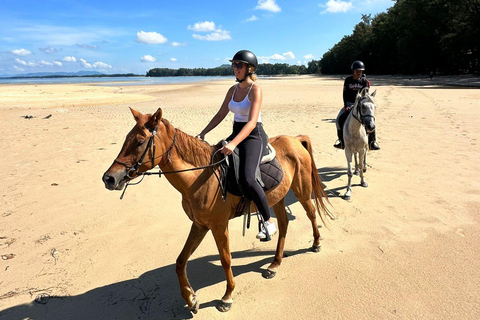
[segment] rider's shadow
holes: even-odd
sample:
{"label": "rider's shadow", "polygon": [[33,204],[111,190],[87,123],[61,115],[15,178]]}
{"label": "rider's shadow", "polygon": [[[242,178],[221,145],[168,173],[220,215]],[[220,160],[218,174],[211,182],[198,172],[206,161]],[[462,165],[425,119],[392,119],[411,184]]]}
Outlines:
{"label": "rider's shadow", "polygon": [[[181,297],[174,263],[145,273],[140,277],[99,287],[75,296],[52,296],[41,300],[42,303],[33,302],[19,305],[0,311],[0,319],[37,319],[59,320],[110,319],[126,320],[135,319],[190,319],[194,317],[186,307],[185,301]],[[191,285],[197,292],[204,288],[220,283],[226,284],[225,275],[220,263],[218,254],[196,258],[189,261],[187,269]],[[271,262],[274,251],[245,250],[232,253],[232,260],[255,257],[259,259],[253,262],[241,265],[233,261],[232,268],[234,276],[253,272],[258,273],[259,281],[261,281],[262,266]],[[200,309],[211,308],[215,307],[219,300],[202,302],[201,292],[199,292]],[[310,250],[306,248],[286,253],[288,257],[307,252]],[[224,288],[219,288],[218,297],[224,293]],[[32,299],[37,295],[33,294]]]}

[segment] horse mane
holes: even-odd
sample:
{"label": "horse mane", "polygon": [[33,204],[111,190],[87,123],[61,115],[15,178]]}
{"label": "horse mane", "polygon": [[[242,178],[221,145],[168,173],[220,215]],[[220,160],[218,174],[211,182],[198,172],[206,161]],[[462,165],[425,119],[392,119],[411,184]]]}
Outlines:
{"label": "horse mane", "polygon": [[168,133],[173,136],[176,133],[175,147],[177,148],[177,154],[185,161],[191,164],[196,167],[203,166],[210,164],[212,160],[212,154],[218,149],[218,145],[210,145],[184,132],[177,128],[175,128],[171,125],[169,121],[163,118],[162,121],[165,126]]}

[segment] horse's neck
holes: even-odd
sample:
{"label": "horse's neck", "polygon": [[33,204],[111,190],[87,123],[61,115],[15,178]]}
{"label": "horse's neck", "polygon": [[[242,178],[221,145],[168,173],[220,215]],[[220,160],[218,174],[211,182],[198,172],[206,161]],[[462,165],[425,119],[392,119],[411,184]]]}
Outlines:
{"label": "horse's neck", "polygon": [[354,132],[360,131],[362,125],[358,119],[359,118],[358,113],[358,103],[356,103],[349,116],[348,127],[349,131],[353,133]]}
{"label": "horse's neck", "polygon": [[171,154],[169,160],[159,164],[162,171],[167,172],[183,170],[189,170],[181,173],[173,173],[165,175],[168,181],[180,192],[184,195],[187,195],[193,191],[192,185],[199,184],[199,177],[206,182],[212,174],[212,170],[208,169],[190,170],[199,167],[204,166],[209,164],[211,156],[211,150],[207,145],[203,146],[199,141],[177,129],[177,134],[176,141],[171,151]]}

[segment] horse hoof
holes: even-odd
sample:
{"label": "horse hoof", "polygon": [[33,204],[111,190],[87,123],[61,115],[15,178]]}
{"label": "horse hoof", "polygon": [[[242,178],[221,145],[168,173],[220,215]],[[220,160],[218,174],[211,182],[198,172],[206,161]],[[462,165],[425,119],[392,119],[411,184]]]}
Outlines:
{"label": "horse hoof", "polygon": [[262,275],[265,279],[271,279],[276,276],[276,271],[273,271],[268,269],[264,271]]}
{"label": "horse hoof", "polygon": [[367,186],[368,188],[368,183],[364,182],[363,183],[362,181],[361,186],[366,188]]}
{"label": "horse hoof", "polygon": [[313,245],[311,249],[313,252],[317,253],[321,251],[321,245]]}
{"label": "horse hoof", "polygon": [[199,301],[196,297],[195,295],[192,300],[193,304],[194,305],[190,308],[189,308],[192,313],[197,314],[197,313],[199,309]]}
{"label": "horse hoof", "polygon": [[351,196],[349,195],[345,195],[344,198],[346,200],[351,200]]}
{"label": "horse hoof", "polygon": [[217,310],[221,312],[226,312],[230,310],[233,303],[234,302],[228,302],[220,301],[216,306]]}
{"label": "horse hoof", "polygon": [[353,174],[358,176],[359,175],[359,171],[357,170],[355,170]]}

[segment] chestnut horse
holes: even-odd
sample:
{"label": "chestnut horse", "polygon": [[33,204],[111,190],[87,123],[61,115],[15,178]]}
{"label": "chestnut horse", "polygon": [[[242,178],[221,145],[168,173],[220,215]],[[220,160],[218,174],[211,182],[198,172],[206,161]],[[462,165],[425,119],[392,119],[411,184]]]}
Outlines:
{"label": "chestnut horse", "polygon": [[[219,311],[228,311],[233,303],[232,295],[235,285],[231,264],[228,223],[234,216],[240,197],[229,194],[226,201],[222,201],[222,191],[214,171],[219,174],[221,169],[212,168],[167,174],[166,178],[182,195],[182,207],[193,223],[187,240],[176,262],[176,270],[182,295],[191,311],[197,313],[199,306],[199,302],[187,278],[186,266],[189,258],[200,244],[207,232],[211,230],[219,252],[222,266],[226,275],[227,285],[225,294],[217,305]],[[186,170],[209,165],[218,146],[212,146],[177,129],[162,117],[162,110],[158,109],[153,115],[143,113],[130,109],[137,123],[127,135],[119,155],[103,176],[105,187],[110,190],[121,190],[127,182],[158,165],[163,172],[171,171]],[[304,208],[311,223],[313,234],[313,243],[312,250],[316,252],[320,251],[320,235],[316,220],[316,211],[312,199],[312,194],[316,204],[320,218],[325,224],[323,213],[330,214],[322,197],[327,198],[313,158],[310,140],[307,136],[301,135],[296,137],[278,136],[270,139],[285,175],[280,185],[273,190],[266,193],[269,205],[273,207],[278,224],[279,233],[276,253],[273,261],[264,273],[264,277],[271,278],[275,275],[282,261],[286,235],[289,220],[286,213],[284,199],[290,188]]]}

